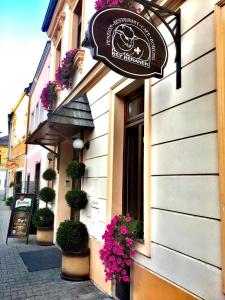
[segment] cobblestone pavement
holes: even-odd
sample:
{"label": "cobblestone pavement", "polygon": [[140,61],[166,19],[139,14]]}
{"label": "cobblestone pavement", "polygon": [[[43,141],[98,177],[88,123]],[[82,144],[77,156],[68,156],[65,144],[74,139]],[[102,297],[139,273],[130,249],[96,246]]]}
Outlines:
{"label": "cobblestone pavement", "polygon": [[60,269],[53,269],[33,272],[29,272],[23,262],[19,254],[21,252],[45,249],[46,247],[35,245],[35,236],[30,236],[29,243],[27,246],[24,239],[8,239],[8,245],[5,244],[6,235],[10,214],[9,208],[4,205],[4,202],[0,201],[0,299],[9,300],[18,299],[41,300],[52,300],[50,299],[59,300],[69,300],[73,299],[80,300],[92,300],[107,299],[107,296],[95,287],[91,281],[77,282],[71,282],[60,279]]}

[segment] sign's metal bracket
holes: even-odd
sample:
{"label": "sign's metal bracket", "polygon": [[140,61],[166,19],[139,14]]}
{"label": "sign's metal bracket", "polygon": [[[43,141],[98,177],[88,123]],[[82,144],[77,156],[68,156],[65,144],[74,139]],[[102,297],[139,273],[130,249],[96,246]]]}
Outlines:
{"label": "sign's metal bracket", "polygon": [[[181,88],[181,33],[180,10],[174,11],[170,10],[167,8],[154,3],[152,1],[142,0],[136,0],[134,1],[144,6],[144,10],[140,13],[144,16],[150,13],[147,11],[149,11],[155,14],[162,22],[167,28],[172,36],[175,43],[176,51],[175,64],[176,62],[176,87],[177,89]],[[171,19],[167,21],[168,16],[169,17],[173,17]],[[175,20],[175,24],[171,26],[174,22]]]}

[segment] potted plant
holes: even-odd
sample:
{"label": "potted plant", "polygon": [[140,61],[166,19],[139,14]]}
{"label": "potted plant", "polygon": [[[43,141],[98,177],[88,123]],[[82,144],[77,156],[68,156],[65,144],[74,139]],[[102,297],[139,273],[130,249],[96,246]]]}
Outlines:
{"label": "potted plant", "polygon": [[53,230],[54,218],[54,214],[50,209],[46,207],[47,208],[43,208],[36,210],[33,216],[32,221],[35,227],[36,225],[37,229],[37,244],[40,245],[46,246],[49,245],[53,245]]}
{"label": "potted plant", "polygon": [[47,204],[53,202],[55,198],[55,193],[54,189],[53,189],[49,187],[45,187],[43,188],[39,191],[39,195],[40,199],[46,203],[46,206],[47,208]]}
{"label": "potted plant", "polygon": [[42,105],[46,110],[51,111],[55,108],[58,97],[58,88],[57,83],[53,81],[49,81],[45,87],[43,89],[40,97]]}
{"label": "potted plant", "polygon": [[49,168],[47,169],[46,169],[42,175],[42,178],[47,181],[55,180],[56,178],[56,172],[53,168]]}
{"label": "potted plant", "polygon": [[81,178],[84,174],[85,170],[85,164],[82,163],[74,160],[72,161],[68,164],[68,165],[66,169],[66,172],[67,176],[73,179],[77,179]]}
{"label": "potted plant", "polygon": [[73,61],[75,56],[78,51],[78,49],[74,49],[67,52],[66,51],[66,55],[64,58],[61,63],[61,66],[59,67],[58,68],[55,75],[57,84],[63,89],[65,88],[68,89],[72,87],[72,76],[74,72],[74,65]]}
{"label": "potted plant", "polygon": [[134,246],[135,240],[138,236],[140,229],[140,223],[132,218],[128,213],[126,216],[114,216],[110,224],[107,225],[105,232],[102,237],[104,241],[103,247],[100,251],[99,254],[105,268],[105,281],[113,280],[117,280],[116,290],[122,290],[122,294],[127,293],[127,297],[129,300],[129,294],[130,286],[129,288],[130,278],[130,267],[132,263],[132,258],[135,254],[135,248]]}
{"label": "potted plant", "polygon": [[11,196],[6,198],[5,199],[5,205],[7,206],[11,206],[11,205],[13,201],[13,197]]}
{"label": "potted plant", "polygon": [[139,13],[140,13],[141,10],[136,8],[134,5],[134,0],[96,0],[95,3],[95,9],[98,11],[105,8],[112,7],[120,7],[133,10]]}
{"label": "potted plant", "polygon": [[76,210],[80,210],[85,208],[88,202],[87,193],[84,191],[76,189],[74,189],[69,191],[68,191],[65,196],[65,198],[67,202],[70,207]]}
{"label": "potted plant", "polygon": [[57,233],[57,242],[62,250],[62,257],[61,278],[68,280],[77,281],[89,279],[89,270],[90,250],[88,247],[89,235],[86,226],[82,222],[78,221],[67,220],[62,222],[59,227]]}

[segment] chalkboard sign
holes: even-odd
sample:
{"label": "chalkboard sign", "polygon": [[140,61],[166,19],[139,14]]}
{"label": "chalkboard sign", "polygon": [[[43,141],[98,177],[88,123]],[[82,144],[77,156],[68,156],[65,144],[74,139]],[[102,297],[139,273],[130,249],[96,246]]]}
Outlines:
{"label": "chalkboard sign", "polygon": [[7,237],[6,240],[6,244],[7,242],[9,237],[12,238],[16,238],[27,237],[27,242],[28,244],[29,233],[29,229],[31,221],[31,217],[33,209],[34,201],[34,194],[15,194],[14,197],[11,215],[9,224]]}

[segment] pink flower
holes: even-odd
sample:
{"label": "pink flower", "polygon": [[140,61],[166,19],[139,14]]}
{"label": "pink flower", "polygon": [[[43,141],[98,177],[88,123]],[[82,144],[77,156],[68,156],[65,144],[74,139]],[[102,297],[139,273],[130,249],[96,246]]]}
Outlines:
{"label": "pink flower", "polygon": [[131,259],[127,259],[126,261],[126,265],[129,266],[132,264],[132,260]]}
{"label": "pink flower", "polygon": [[135,248],[132,248],[130,252],[130,256],[134,256],[136,251],[135,252]]}
{"label": "pink flower", "polygon": [[132,245],[133,243],[133,239],[127,237],[126,239],[125,237],[125,240],[128,245]]}
{"label": "pink flower", "polygon": [[130,215],[128,214],[127,213],[125,220],[127,221],[125,222],[130,222],[132,219]]}
{"label": "pink flower", "polygon": [[126,269],[125,271],[124,269],[122,272],[122,275],[126,275],[127,273]]}
{"label": "pink flower", "polygon": [[123,276],[123,281],[126,282],[130,282],[130,277],[126,275],[127,276]]}
{"label": "pink flower", "polygon": [[120,229],[120,232],[124,235],[128,233],[127,227],[124,225],[122,225]]}

